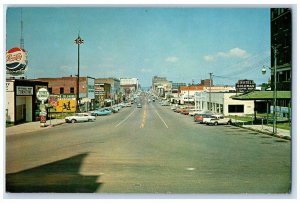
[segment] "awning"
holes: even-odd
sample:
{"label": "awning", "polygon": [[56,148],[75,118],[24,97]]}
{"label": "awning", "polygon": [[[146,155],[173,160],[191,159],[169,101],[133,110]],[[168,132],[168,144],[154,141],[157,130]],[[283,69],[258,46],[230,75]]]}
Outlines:
{"label": "awning", "polygon": [[[273,91],[255,91],[247,93],[244,94],[231,96],[232,99],[237,100],[273,100]],[[277,91],[277,99],[291,99],[291,91]]]}

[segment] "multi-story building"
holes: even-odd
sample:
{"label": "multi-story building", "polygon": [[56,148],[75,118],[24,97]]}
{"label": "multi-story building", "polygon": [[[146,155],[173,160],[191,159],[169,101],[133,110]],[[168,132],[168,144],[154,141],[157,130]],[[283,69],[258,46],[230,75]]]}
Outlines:
{"label": "multi-story building", "polygon": [[178,93],[180,87],[182,86],[186,86],[186,83],[184,83],[172,82],[172,93]]}
{"label": "multi-story building", "polygon": [[[203,79],[205,80],[201,80],[201,85],[206,86],[211,86],[209,85],[213,86],[213,80],[207,79]],[[211,85],[210,83],[211,81]]]}
{"label": "multi-story building", "polygon": [[111,105],[113,100],[111,98],[111,84],[107,83],[102,83],[104,82],[98,81],[96,78],[94,86],[95,88],[95,102],[96,107],[112,106]]}
{"label": "multi-story building", "polygon": [[152,90],[158,94],[158,96],[164,97],[166,94],[167,93],[171,93],[172,91],[172,82],[167,80],[166,77],[162,77],[154,76],[152,79]]}
{"label": "multi-story building", "polygon": [[128,96],[133,92],[137,91],[138,90],[140,85],[139,84],[139,80],[136,78],[120,78],[120,83],[121,91],[124,95]]}
{"label": "multi-story building", "polygon": [[[291,90],[291,77],[292,65],[291,67],[292,59],[292,24],[291,17],[292,17],[290,8],[271,8],[271,47],[272,45],[271,52],[271,66],[274,71],[275,65],[275,49],[277,49],[276,62],[277,69],[276,73],[277,77],[277,90]],[[272,70],[271,79],[271,83],[272,91],[274,88],[274,72]]]}
{"label": "multi-story building", "polygon": [[[55,112],[76,112],[76,104],[77,82],[77,76],[73,77],[72,75],[68,77],[54,78],[38,78],[33,80],[38,81],[48,82],[48,92],[49,90],[51,100],[57,100],[57,105],[53,107]],[[87,111],[93,109],[94,101],[94,82],[93,78],[89,77],[79,77],[79,104],[80,111]]]}
{"label": "multi-story building", "polygon": [[[109,91],[105,91],[109,93],[106,97],[108,97],[104,99],[109,99],[115,104],[120,103],[122,98],[121,91],[120,80],[116,78],[99,78],[95,79],[95,84],[109,84],[110,89]],[[108,87],[107,85],[104,87]]]}
{"label": "multi-story building", "polygon": [[178,94],[181,101],[183,101],[183,103],[194,103],[194,98],[196,93],[198,92],[202,92],[204,87],[201,85],[191,85],[189,86],[181,86],[179,90],[179,94]]}

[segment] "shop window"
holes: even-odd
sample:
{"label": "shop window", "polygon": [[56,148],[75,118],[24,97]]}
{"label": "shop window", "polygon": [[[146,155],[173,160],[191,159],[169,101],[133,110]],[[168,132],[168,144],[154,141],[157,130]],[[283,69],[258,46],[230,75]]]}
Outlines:
{"label": "shop window", "polygon": [[244,113],[244,105],[228,105],[228,112],[231,113]]}
{"label": "shop window", "polygon": [[64,88],[62,87],[60,87],[60,94],[64,94]]}

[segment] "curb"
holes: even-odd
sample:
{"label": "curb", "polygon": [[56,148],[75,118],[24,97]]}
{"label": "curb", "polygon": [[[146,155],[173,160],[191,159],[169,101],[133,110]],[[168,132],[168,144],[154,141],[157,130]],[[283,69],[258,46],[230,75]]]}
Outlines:
{"label": "curb", "polygon": [[251,130],[257,132],[258,132],[269,135],[275,137],[288,140],[291,140],[291,137],[289,136],[283,136],[276,134],[277,135],[273,135],[273,133],[271,133],[264,131],[260,130],[247,127],[233,124],[234,126],[242,128]]}
{"label": "curb", "polygon": [[54,127],[60,125],[65,124],[65,122],[61,122],[61,123],[52,124],[47,127]]}
{"label": "curb", "polygon": [[44,127],[40,127],[43,128],[50,128],[60,125],[65,124],[65,122],[59,122],[61,123],[51,124],[50,124]]}

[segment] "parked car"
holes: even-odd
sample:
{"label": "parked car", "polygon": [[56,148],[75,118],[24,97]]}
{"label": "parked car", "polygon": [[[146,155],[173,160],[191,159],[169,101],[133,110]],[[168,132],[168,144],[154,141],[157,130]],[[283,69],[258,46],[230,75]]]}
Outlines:
{"label": "parked car", "polygon": [[219,119],[221,117],[225,117],[223,115],[219,114],[214,114],[208,117],[204,118],[203,119],[203,123],[205,123],[205,124],[209,122],[210,122],[211,119]]}
{"label": "parked car", "polygon": [[184,110],[182,109],[186,109],[186,106],[178,106],[175,110],[175,112],[180,113]]}
{"label": "parked car", "polygon": [[188,115],[189,113],[189,109],[187,108],[183,108],[185,109],[182,109],[180,113],[184,115]]}
{"label": "parked car", "polygon": [[209,125],[213,125],[226,124],[228,125],[232,123],[231,119],[229,118],[224,118],[223,116],[218,118],[213,118],[205,124]]}
{"label": "parked car", "polygon": [[101,116],[108,115],[112,114],[112,111],[108,109],[99,109],[97,110],[96,110],[90,113],[93,115],[96,116]]}
{"label": "parked car", "polygon": [[120,110],[118,108],[114,107],[107,107],[104,109],[111,111],[112,113],[116,113]]}
{"label": "parked car", "polygon": [[198,113],[198,114],[202,112],[198,109],[190,109],[189,112],[190,117],[191,116],[195,116],[196,113]]}
{"label": "parked car", "polygon": [[198,123],[203,123],[204,118],[207,118],[211,116],[212,114],[212,112],[208,111],[204,112],[203,110],[201,113],[196,113],[194,116],[194,121]]}
{"label": "parked car", "polygon": [[171,110],[175,111],[177,107],[177,105],[172,105],[171,108]]}
{"label": "parked car", "polygon": [[92,115],[90,115],[87,113],[76,113],[75,115],[71,116],[69,116],[65,117],[65,122],[68,123],[84,122],[91,121],[95,121],[96,119],[96,117]]}

